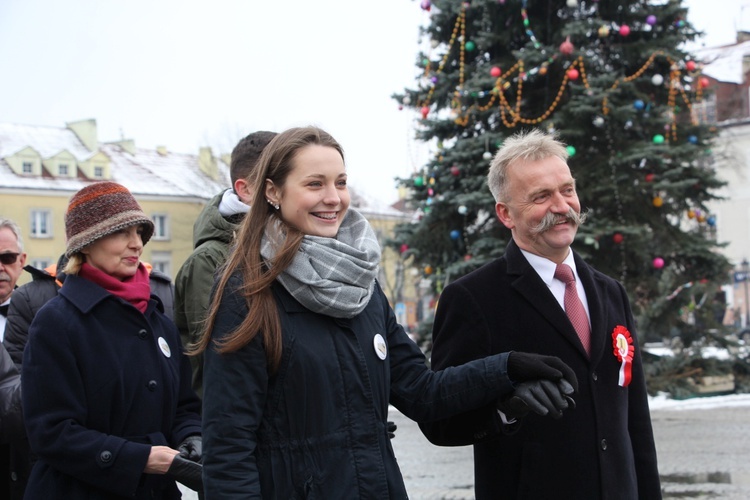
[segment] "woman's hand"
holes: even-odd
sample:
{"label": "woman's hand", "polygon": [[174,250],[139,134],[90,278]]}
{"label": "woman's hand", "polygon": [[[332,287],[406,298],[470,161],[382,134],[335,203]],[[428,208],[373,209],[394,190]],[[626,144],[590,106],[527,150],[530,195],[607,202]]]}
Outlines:
{"label": "woman's hand", "polygon": [[179,454],[177,450],[164,446],[152,446],[144,472],[148,474],[165,474],[169,468],[175,456]]}

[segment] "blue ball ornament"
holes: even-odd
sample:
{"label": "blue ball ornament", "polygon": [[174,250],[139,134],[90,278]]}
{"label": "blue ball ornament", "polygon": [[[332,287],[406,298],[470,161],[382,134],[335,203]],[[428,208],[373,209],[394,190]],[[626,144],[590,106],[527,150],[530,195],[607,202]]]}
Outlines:
{"label": "blue ball ornament", "polygon": [[693,135],[690,135],[688,138],[688,142],[689,142],[692,144],[697,144],[698,142],[698,140],[697,136]]}
{"label": "blue ball ornament", "polygon": [[450,238],[453,240],[457,240],[460,238],[461,234],[459,230],[452,230],[450,233]]}
{"label": "blue ball ornament", "polygon": [[643,100],[637,99],[639,100],[634,101],[633,105],[636,110],[642,110],[645,108],[645,104]]}
{"label": "blue ball ornament", "polygon": [[716,219],[714,215],[710,216],[706,219],[707,224],[712,227],[716,225]]}

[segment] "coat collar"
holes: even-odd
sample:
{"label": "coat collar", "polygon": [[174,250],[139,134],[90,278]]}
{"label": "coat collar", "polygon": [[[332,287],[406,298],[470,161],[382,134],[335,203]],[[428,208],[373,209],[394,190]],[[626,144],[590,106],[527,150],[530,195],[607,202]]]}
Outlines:
{"label": "coat collar", "polygon": [[[91,312],[99,303],[114,296],[105,289],[89,280],[76,275],[66,275],[66,278],[58,293],[67,300],[84,314]],[[145,313],[146,317],[156,307],[163,311],[163,306],[159,298],[152,294],[151,299]]]}
{"label": "coat collar", "polygon": [[[588,359],[575,331],[562,308],[560,308],[549,289],[524,256],[515,241],[511,240],[506,249],[505,255],[507,264],[507,271],[512,287],[528,301],[557,331],[571,342],[584,357]],[[603,331],[606,326],[603,304],[608,300],[603,284],[593,271],[581,258],[577,253],[573,252],[578,275],[586,292],[590,315],[592,336],[591,341],[591,362],[594,363],[600,359],[608,336]]]}

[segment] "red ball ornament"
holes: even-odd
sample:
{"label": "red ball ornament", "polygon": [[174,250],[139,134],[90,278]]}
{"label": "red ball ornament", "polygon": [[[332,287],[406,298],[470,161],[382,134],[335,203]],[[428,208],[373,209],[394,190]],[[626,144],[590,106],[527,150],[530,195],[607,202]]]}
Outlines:
{"label": "red ball ornament", "polygon": [[450,171],[453,176],[458,176],[460,173],[460,169],[456,165],[452,165],[454,166],[451,166]]}
{"label": "red ball ornament", "polygon": [[652,264],[655,269],[660,269],[664,267],[665,263],[664,259],[660,257],[657,257],[653,259]]}
{"label": "red ball ornament", "polygon": [[426,119],[429,113],[429,107],[425,106],[421,108],[421,114],[423,119]]}
{"label": "red ball ornament", "polygon": [[575,68],[571,68],[567,71],[567,75],[570,80],[574,81],[578,79],[579,77],[579,71]]}
{"label": "red ball ornament", "polygon": [[620,233],[615,233],[613,236],[613,242],[616,244],[621,244],[624,239],[623,235]]}
{"label": "red ball ornament", "polygon": [[629,35],[631,31],[630,27],[627,25],[622,25],[619,30],[619,33],[620,35],[625,37]]}
{"label": "red ball ornament", "polygon": [[400,253],[402,253],[402,254],[408,250],[409,248],[410,247],[406,244],[402,244],[400,247]]}
{"label": "red ball ornament", "polygon": [[706,77],[701,77],[699,80],[699,84],[701,88],[707,88],[710,84],[710,82],[708,78]]}
{"label": "red ball ornament", "polygon": [[696,63],[693,61],[691,60],[686,62],[685,66],[688,71],[694,71],[696,67]]}
{"label": "red ball ornament", "polygon": [[501,68],[495,66],[491,68],[490,73],[492,77],[497,78],[502,74]]}
{"label": "red ball ornament", "polygon": [[648,173],[645,177],[645,181],[650,183],[651,182],[654,180],[655,176],[656,175],[652,173]]}
{"label": "red ball ornament", "polygon": [[559,47],[560,53],[566,56],[568,56],[572,54],[574,50],[574,46],[570,40],[570,37],[567,37],[565,41],[561,43]]}

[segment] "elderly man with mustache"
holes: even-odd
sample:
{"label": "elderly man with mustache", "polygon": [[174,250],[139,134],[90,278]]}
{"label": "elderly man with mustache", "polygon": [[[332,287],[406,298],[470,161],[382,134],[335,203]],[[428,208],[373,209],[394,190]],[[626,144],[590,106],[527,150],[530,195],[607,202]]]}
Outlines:
{"label": "elderly man with mustache", "polygon": [[433,330],[432,369],[439,370],[502,351],[519,351],[559,357],[574,370],[580,387],[566,410],[543,419],[551,406],[531,404],[557,395],[558,386],[528,382],[515,385],[514,395],[487,407],[444,420],[420,423],[423,432],[434,444],[450,446],[474,444],[476,500],[515,498],[650,499],[662,498],[640,349],[629,301],[622,284],[588,266],[571,248],[579,225],[585,221],[567,159],[566,147],[552,135],[534,129],[508,138],[491,163],[487,182],[496,202],[495,211],[499,221],[513,233],[504,256],[449,284],[441,294]]}

